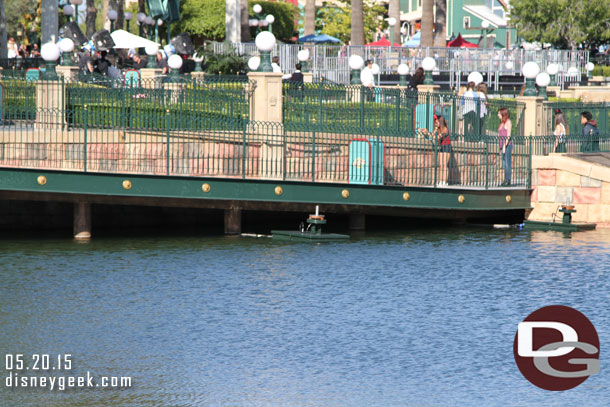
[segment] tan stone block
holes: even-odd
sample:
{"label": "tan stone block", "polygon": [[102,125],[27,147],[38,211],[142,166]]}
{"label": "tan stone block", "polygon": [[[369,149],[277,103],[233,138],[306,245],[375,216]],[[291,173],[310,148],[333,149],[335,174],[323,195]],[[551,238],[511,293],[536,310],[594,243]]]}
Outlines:
{"label": "tan stone block", "polygon": [[[584,223],[588,222],[588,217],[589,209],[591,205],[576,205],[575,210],[576,208],[576,212],[572,214],[572,218],[573,222],[580,222]],[[559,219],[563,216],[560,212],[561,217]]]}
{"label": "tan stone block", "polygon": [[575,187],[573,194],[573,204],[599,204],[601,201],[601,188],[591,188]]}
{"label": "tan stone block", "polygon": [[538,191],[538,202],[555,202],[556,191],[556,187],[552,186],[541,186],[537,187]]}
{"label": "tan stone block", "polygon": [[553,214],[557,212],[558,205],[554,203],[532,203],[533,208],[529,215],[527,219],[529,220],[548,221],[552,220]]}
{"label": "tan stone block", "polygon": [[593,165],[591,168],[590,174],[589,176],[594,179],[606,181],[610,182],[610,168],[598,165]]}
{"label": "tan stone block", "polygon": [[600,178],[591,176],[591,172],[592,164],[576,159],[564,156],[554,156],[554,160],[555,168],[560,168],[561,170],[584,176],[589,176],[600,179]]}
{"label": "tan stone block", "polygon": [[574,187],[561,187],[557,186],[556,189],[555,198],[555,202],[560,203],[566,203],[573,202],[573,191]]}
{"label": "tan stone block", "polygon": [[533,203],[537,203],[538,201],[538,188],[536,187],[534,187],[531,194],[530,201],[531,201],[533,205]]}
{"label": "tan stone block", "polygon": [[591,178],[589,177],[581,176],[581,186],[584,187],[601,187],[601,185],[602,181],[597,179]]}
{"label": "tan stone block", "polygon": [[556,183],[557,186],[567,187],[571,186],[576,187],[581,187],[581,176],[573,173],[561,170],[557,170]]}
{"label": "tan stone block", "polygon": [[610,203],[610,182],[603,182],[601,188],[601,203],[603,204]]}
{"label": "tan stone block", "polygon": [[552,156],[538,156],[534,155],[533,157],[532,155],[532,168],[554,168],[554,157]]}
{"label": "tan stone block", "polygon": [[557,183],[556,173],[557,171],[553,169],[539,169],[538,172],[537,180],[538,184],[536,185],[545,186],[555,186]]}
{"label": "tan stone block", "polygon": [[610,222],[610,205],[589,205],[588,214],[588,219],[587,217],[589,223],[595,223]]}

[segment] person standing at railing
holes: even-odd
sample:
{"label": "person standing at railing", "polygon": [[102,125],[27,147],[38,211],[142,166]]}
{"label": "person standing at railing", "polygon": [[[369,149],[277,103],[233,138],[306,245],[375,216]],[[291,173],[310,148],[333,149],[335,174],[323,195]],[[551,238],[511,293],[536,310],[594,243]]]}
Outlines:
{"label": "person standing at railing", "polygon": [[272,56],[272,64],[273,72],[276,73],[283,73],[279,64],[280,60],[278,56],[274,56],[273,58]]}
{"label": "person standing at railing", "polygon": [[500,124],[498,130],[500,154],[504,170],[505,179],[501,186],[511,186],[511,169],[512,149],[513,145],[511,140],[512,124],[509,113],[508,108],[502,108],[498,110],[498,117],[500,120]]}
{"label": "person standing at railing", "polygon": [[475,122],[478,118],[477,117],[477,100],[478,96],[475,90],[475,82],[468,82],[466,92],[462,96],[462,100],[461,102],[464,121],[464,134],[466,139],[470,140],[474,138]]}
{"label": "person standing at railing", "polygon": [[597,124],[590,112],[585,111],[581,113],[581,124],[583,125],[583,129],[582,133],[583,139],[581,146],[581,152],[600,152],[599,141],[599,131],[597,128]]}
{"label": "person standing at railing", "polygon": [[566,120],[565,115],[560,109],[555,109],[555,118],[554,122],[555,126],[554,132],[555,140],[554,149],[553,149],[555,153],[564,153],[567,151],[566,146],[567,136],[569,131]]}
{"label": "person standing at railing", "polygon": [[487,133],[487,128],[486,130],[488,111],[488,106],[487,85],[484,83],[479,83],[477,86],[477,106],[479,113],[479,132],[481,136],[485,136]]}
{"label": "person standing at railing", "polygon": [[374,75],[372,69],[373,64],[372,60],[369,59],[365,61],[365,65],[361,72],[360,77],[363,86],[369,88],[366,99],[369,100],[374,100],[373,95],[375,83],[374,82]]}
{"label": "person standing at railing", "polygon": [[419,67],[415,72],[411,78],[409,84],[409,88],[414,91],[417,91],[418,86],[424,82],[425,73],[422,67]]}

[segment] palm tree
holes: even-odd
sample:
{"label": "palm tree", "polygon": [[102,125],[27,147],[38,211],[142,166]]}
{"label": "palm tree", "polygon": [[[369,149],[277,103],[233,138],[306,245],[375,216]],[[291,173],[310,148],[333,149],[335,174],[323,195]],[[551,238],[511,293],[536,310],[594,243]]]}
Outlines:
{"label": "palm tree", "polygon": [[240,14],[241,36],[241,42],[249,42],[250,40],[249,13],[249,0],[240,0]]}
{"label": "palm tree", "polygon": [[401,43],[400,22],[400,0],[389,0],[389,17],[391,18],[393,17],[396,21],[394,28],[394,42]]}
{"label": "palm tree", "polygon": [[305,11],[305,18],[304,35],[310,35],[315,33],[315,17],[316,11],[315,4],[315,0],[306,0]]}
{"label": "palm tree", "polygon": [[0,0],[0,58],[7,58],[7,36],[6,25],[5,8],[5,4],[4,0]]}
{"label": "palm tree", "polygon": [[435,47],[446,47],[446,26],[447,4],[447,0],[435,0],[436,10],[435,21],[434,44]]}
{"label": "palm tree", "polygon": [[86,28],[86,36],[90,39],[96,31],[96,27],[97,9],[94,1],[87,1]]}
{"label": "palm tree", "polygon": [[364,45],[364,32],[363,9],[363,0],[352,0],[351,21],[351,45]]}
{"label": "palm tree", "polygon": [[433,11],[434,7],[434,0],[422,0],[422,14],[421,35],[421,39],[420,43],[422,47],[433,47],[433,29],[434,15]]}

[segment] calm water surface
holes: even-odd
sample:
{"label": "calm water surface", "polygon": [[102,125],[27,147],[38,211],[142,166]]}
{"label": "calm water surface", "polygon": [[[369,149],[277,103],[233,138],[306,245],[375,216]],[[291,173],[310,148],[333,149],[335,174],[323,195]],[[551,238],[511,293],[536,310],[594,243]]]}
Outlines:
{"label": "calm water surface", "polygon": [[[279,244],[270,240],[220,237],[99,237],[84,245],[68,239],[24,239],[0,240],[0,353],[74,354],[73,373],[133,377],[132,389],[51,391],[40,389],[5,388],[6,366],[0,366],[3,382],[0,388],[0,406],[341,406],[359,407],[380,406],[499,407],[560,406],[601,407],[610,405],[610,368],[607,357],[610,346],[610,231],[583,232],[571,234],[463,228],[369,234],[344,244]],[[535,388],[521,376],[513,360],[512,346],[517,324],[536,308],[553,304],[571,305],[587,315],[597,328],[601,344],[601,372],[571,391],[554,393]]]}

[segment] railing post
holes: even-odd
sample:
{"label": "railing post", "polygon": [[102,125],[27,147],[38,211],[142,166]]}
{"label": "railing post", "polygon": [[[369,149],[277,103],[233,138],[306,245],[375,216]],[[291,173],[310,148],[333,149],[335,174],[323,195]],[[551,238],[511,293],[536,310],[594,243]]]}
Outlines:
{"label": "railing post", "polygon": [[360,88],[360,132],[362,132],[364,128],[364,118],[365,108],[364,110],[365,102],[365,87],[361,85]]}
{"label": "railing post", "polygon": [[84,104],[84,143],[83,147],[84,157],[84,172],[87,172],[87,141],[88,121],[88,108],[87,104]]}
{"label": "railing post", "polygon": [[400,111],[401,101],[402,91],[399,87],[397,94],[396,101],[396,131],[399,132],[400,130]]}
{"label": "railing post", "polygon": [[528,189],[531,188],[531,184],[532,164],[532,136],[531,133],[528,141],[529,145],[528,163],[527,172],[527,185],[526,185]]}
{"label": "railing post", "polygon": [[484,136],[485,146],[485,189],[487,190],[489,187],[489,138],[486,136]]}
{"label": "railing post", "polygon": [[312,128],[313,128],[312,137],[312,182],[315,182],[315,172],[316,144],[316,129],[317,125],[314,121]]}
{"label": "railing post", "polygon": [[247,121],[244,121],[242,135],[243,133],[242,144],[242,179],[246,179],[246,162],[247,150],[246,139],[248,123]]}
{"label": "railing post", "polygon": [[167,139],[166,158],[166,175],[170,176],[170,109],[166,109],[166,131]]}

